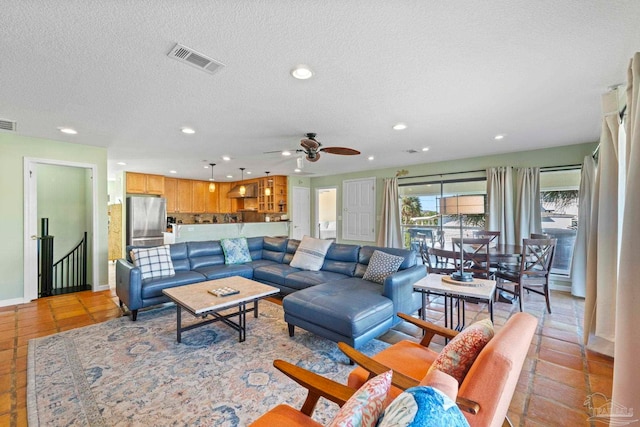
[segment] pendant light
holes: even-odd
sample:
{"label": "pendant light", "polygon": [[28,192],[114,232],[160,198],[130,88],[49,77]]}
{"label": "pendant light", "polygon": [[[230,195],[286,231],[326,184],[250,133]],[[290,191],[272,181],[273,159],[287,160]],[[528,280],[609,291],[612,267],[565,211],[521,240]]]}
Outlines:
{"label": "pendant light", "polygon": [[265,172],[265,173],[267,177],[266,184],[265,193],[264,191],[265,196],[270,196],[271,194],[271,189],[269,184],[269,180],[268,176],[270,172],[268,171]]}
{"label": "pendant light", "polygon": [[[246,189],[244,185],[242,185],[241,185],[239,189],[240,194],[243,196],[245,195],[246,191]],[[242,174],[241,183],[242,184],[243,178],[243,173],[245,169],[245,168],[242,167],[238,169],[240,169]]]}
{"label": "pendant light", "polygon": [[213,167],[217,164],[211,163],[209,163],[209,164],[211,168],[211,177],[209,180],[211,181],[209,185],[209,192],[214,192],[216,187],[214,182],[213,171]]}

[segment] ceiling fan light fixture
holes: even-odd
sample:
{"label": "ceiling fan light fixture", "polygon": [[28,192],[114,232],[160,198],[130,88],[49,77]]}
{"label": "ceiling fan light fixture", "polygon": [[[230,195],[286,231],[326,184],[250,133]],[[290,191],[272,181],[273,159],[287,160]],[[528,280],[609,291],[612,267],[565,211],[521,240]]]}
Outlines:
{"label": "ceiling fan light fixture", "polygon": [[293,77],[300,80],[305,80],[311,78],[314,74],[312,70],[307,65],[301,64],[293,68],[290,72]]}

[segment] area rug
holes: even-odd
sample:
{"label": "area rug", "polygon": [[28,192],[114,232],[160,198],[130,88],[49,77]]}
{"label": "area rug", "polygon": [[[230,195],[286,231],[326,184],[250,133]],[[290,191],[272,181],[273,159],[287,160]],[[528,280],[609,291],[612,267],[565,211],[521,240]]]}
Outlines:
{"label": "area rug", "polygon": [[[245,426],[279,403],[286,403],[300,409],[307,391],[272,366],[273,359],[283,359],[343,383],[353,368],[334,343],[298,328],[294,338],[289,337],[281,306],[262,300],[257,320],[252,314],[247,316],[247,339],[239,344],[237,332],[219,322],[183,333],[181,345],[176,342],[176,309],[171,306],[140,312],[136,323],[126,317],[29,341],[27,403],[29,426],[147,426],[170,425],[209,426]],[[335,414],[337,406],[321,399],[313,418],[325,425]],[[360,350],[373,355],[387,346],[374,339]]]}

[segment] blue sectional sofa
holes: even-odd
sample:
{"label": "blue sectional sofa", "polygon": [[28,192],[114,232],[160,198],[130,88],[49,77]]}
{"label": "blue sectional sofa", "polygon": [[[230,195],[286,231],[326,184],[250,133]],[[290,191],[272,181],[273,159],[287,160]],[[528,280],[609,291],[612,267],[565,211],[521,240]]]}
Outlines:
{"label": "blue sectional sofa", "polygon": [[[167,288],[232,276],[241,276],[277,287],[283,296],[283,307],[291,336],[297,326],[335,341],[344,341],[356,347],[381,334],[400,321],[396,312],[413,312],[420,307],[420,300],[413,290],[413,284],[427,274],[424,266],[418,265],[415,252],[407,250],[332,243],[325,257],[324,263],[320,271],[303,270],[289,266],[300,242],[294,239],[266,237],[247,238],[252,261],[247,263],[227,265],[220,241],[188,242],[169,245],[175,275],[158,279],[141,280],[140,269],[134,266],[130,258],[118,260],[116,266],[116,292],[121,306],[126,305],[131,312],[131,320],[136,320],[138,309],[170,301],[161,291]],[[405,258],[397,272],[387,277],[382,285],[362,279],[374,250],[379,250]]]}

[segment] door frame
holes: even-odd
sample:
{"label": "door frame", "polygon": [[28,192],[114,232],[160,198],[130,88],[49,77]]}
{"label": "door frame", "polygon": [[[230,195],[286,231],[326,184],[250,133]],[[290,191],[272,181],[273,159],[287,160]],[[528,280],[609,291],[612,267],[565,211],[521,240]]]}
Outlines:
{"label": "door frame", "polygon": [[24,157],[23,179],[24,187],[24,216],[23,220],[24,230],[23,238],[24,242],[23,289],[23,298],[26,303],[38,298],[38,286],[37,241],[31,238],[38,235],[37,206],[37,165],[41,164],[82,168],[91,171],[91,198],[89,202],[91,211],[91,243],[92,291],[102,290],[103,286],[98,285],[99,270],[98,257],[98,225],[97,208],[98,204],[97,195],[97,164],[66,161],[60,160],[29,157]]}
{"label": "door frame", "polygon": [[[335,195],[336,199],[335,203],[336,207],[335,210],[336,232],[337,233],[339,229],[338,224],[338,214],[339,210],[338,205],[338,188],[337,184],[332,186],[320,187],[314,189],[315,193],[314,214],[314,231],[313,235],[319,239],[319,231],[318,227],[319,223],[320,207],[320,192],[327,190],[335,190],[336,194]],[[336,233],[336,242],[337,240],[337,235]]]}

